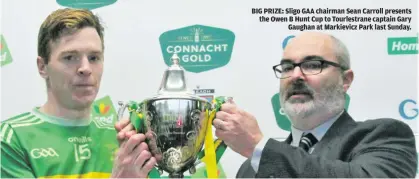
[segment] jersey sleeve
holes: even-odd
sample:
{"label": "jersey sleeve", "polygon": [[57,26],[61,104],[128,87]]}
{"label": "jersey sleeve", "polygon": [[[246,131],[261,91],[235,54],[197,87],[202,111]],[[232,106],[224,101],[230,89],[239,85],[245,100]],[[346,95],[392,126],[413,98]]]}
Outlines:
{"label": "jersey sleeve", "polygon": [[0,137],[1,139],[1,178],[36,178],[34,175],[32,170],[28,163],[19,141],[13,129],[9,124],[5,123],[1,123]]}

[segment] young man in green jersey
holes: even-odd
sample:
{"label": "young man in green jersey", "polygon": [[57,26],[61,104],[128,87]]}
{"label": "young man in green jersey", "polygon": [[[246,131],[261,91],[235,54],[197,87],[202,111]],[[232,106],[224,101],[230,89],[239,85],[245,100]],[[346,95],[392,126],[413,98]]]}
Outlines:
{"label": "young man in green jersey", "polygon": [[129,139],[118,142],[113,124],[106,124],[102,121],[91,118],[91,106],[98,92],[103,71],[104,59],[104,41],[103,28],[98,18],[88,10],[74,9],[60,9],[49,15],[42,24],[39,31],[37,65],[39,73],[46,81],[47,93],[47,100],[45,104],[30,111],[2,121],[1,126],[1,178],[104,178],[108,177],[119,178],[125,177],[134,178],[145,178],[156,163],[156,159],[152,157],[144,141],[145,135],[131,133]]}

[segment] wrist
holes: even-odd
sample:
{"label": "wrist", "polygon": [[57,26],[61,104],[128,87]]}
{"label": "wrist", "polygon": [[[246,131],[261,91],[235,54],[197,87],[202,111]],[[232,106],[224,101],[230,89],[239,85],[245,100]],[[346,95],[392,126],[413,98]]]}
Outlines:
{"label": "wrist", "polygon": [[260,135],[256,136],[255,141],[256,142],[254,146],[256,147],[258,143],[259,144],[261,142],[264,137],[265,136],[261,133]]}
{"label": "wrist", "polygon": [[254,139],[254,142],[250,148],[249,151],[245,152],[244,157],[245,155],[245,157],[250,159],[253,155],[253,154],[255,151],[258,145],[258,143],[259,145],[261,141],[262,143],[263,136],[264,138],[263,134],[259,134],[261,135],[257,135]]}

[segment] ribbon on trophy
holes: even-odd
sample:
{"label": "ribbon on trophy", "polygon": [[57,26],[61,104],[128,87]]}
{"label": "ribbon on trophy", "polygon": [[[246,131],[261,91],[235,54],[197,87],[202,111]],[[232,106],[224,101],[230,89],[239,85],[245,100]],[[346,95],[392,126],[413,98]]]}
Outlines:
{"label": "ribbon on trophy", "polygon": [[[218,97],[216,97],[212,102],[212,110],[210,111],[207,110],[206,114],[209,119],[208,121],[205,138],[205,143],[204,153],[201,152],[198,156],[198,157],[203,156],[200,158],[206,165],[206,167],[208,178],[218,178],[217,169],[217,164],[221,156],[220,155],[217,160],[216,151],[218,149],[222,151],[221,155],[223,154],[226,148],[226,147],[225,143],[218,139],[214,142],[212,132],[212,124],[216,114],[220,109],[222,104],[226,102],[227,98],[222,96]],[[214,143],[218,143],[218,147],[216,148]]]}

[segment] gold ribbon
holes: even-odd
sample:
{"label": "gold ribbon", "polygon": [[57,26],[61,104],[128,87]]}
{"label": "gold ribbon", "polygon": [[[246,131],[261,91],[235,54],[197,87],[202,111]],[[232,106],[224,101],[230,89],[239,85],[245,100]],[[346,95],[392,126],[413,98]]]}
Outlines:
{"label": "gold ribbon", "polygon": [[206,131],[205,140],[205,149],[204,147],[205,155],[203,161],[206,165],[207,174],[208,178],[218,178],[217,169],[216,159],[215,148],[213,139],[212,128],[212,122],[215,116],[216,112],[216,110],[211,111],[211,113],[208,112],[208,109],[206,113],[207,117],[208,117],[209,114],[209,118]]}

